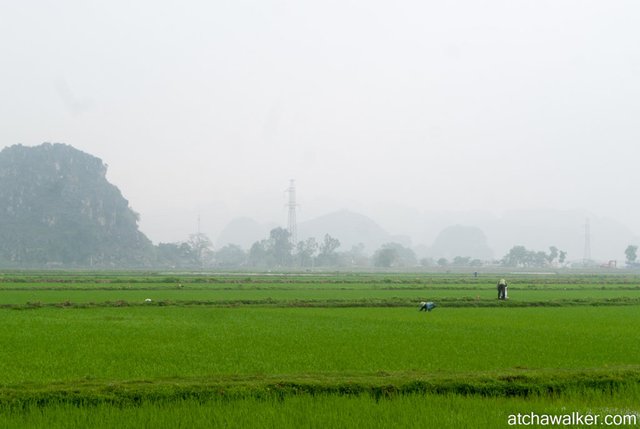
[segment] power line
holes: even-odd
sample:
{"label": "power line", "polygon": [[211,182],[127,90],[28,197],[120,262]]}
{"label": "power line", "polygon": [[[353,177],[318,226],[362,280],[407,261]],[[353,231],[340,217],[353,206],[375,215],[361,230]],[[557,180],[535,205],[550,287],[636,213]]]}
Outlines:
{"label": "power line", "polygon": [[295,180],[291,178],[289,187],[286,192],[288,192],[289,196],[288,202],[286,206],[288,207],[288,229],[290,242],[294,247],[297,243],[297,227],[296,212],[297,204],[296,199]]}
{"label": "power line", "polygon": [[584,248],[583,263],[584,265],[588,265],[591,261],[591,242],[590,223],[590,219],[586,217],[585,228],[585,243]]}

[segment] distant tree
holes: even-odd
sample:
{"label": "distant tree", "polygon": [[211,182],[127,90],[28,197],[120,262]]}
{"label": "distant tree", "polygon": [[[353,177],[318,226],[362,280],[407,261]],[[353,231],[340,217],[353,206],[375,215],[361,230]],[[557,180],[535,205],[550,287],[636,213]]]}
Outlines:
{"label": "distant tree", "polygon": [[311,237],[303,241],[298,242],[296,249],[296,253],[298,264],[302,267],[306,267],[313,266],[314,260],[319,248],[319,244],[317,242],[315,238]]}
{"label": "distant tree", "polygon": [[156,247],[156,258],[158,266],[164,266],[174,268],[188,268],[193,266],[193,260],[194,260],[190,246],[186,243],[159,243]]}
{"label": "distant tree", "polygon": [[564,264],[565,260],[566,260],[567,252],[565,251],[560,250],[558,260],[560,264]]}
{"label": "distant tree", "polygon": [[548,255],[543,251],[531,251],[529,254],[529,261],[528,266],[539,267],[543,267],[547,265],[548,265]]}
{"label": "distant tree", "polygon": [[340,241],[337,239],[332,237],[328,234],[325,234],[324,239],[321,245],[320,249],[320,253],[326,255],[332,254],[336,249],[340,247]]}
{"label": "distant tree", "polygon": [[187,243],[191,249],[191,253],[194,264],[199,267],[202,268],[210,264],[213,258],[213,246],[211,241],[206,234],[200,233],[191,234]]}
{"label": "distant tree", "polygon": [[285,267],[290,265],[292,257],[292,246],[290,242],[290,234],[287,230],[280,227],[270,230],[269,249],[277,266]]}
{"label": "distant tree", "polygon": [[337,265],[337,259],[336,249],[340,247],[340,241],[337,239],[332,237],[327,233],[324,237],[323,241],[320,245],[320,251],[318,257],[318,261],[319,265],[329,266],[333,266]]}
{"label": "distant tree", "polygon": [[452,264],[455,266],[469,266],[471,261],[471,257],[467,257],[457,256],[453,258]]}
{"label": "distant tree", "polygon": [[[381,248],[374,254],[374,265],[379,266],[387,266],[412,267],[417,265],[417,259],[413,250],[398,243],[384,243]],[[384,264],[382,265],[376,265],[376,261],[379,264]]]}
{"label": "distant tree", "polygon": [[470,261],[469,266],[472,267],[479,267],[483,266],[483,262],[479,259],[474,259]]}
{"label": "distant tree", "polygon": [[445,267],[449,265],[449,261],[446,258],[442,257],[437,260],[437,262],[438,266],[443,267]]}
{"label": "distant tree", "polygon": [[239,246],[234,244],[228,244],[220,249],[214,253],[215,262],[217,266],[225,268],[237,268],[242,266],[246,264],[247,255],[245,251]]}
{"label": "distant tree", "polygon": [[[543,251],[529,251],[523,246],[514,246],[507,255],[504,256],[501,262],[504,266],[513,267],[544,267],[550,264],[551,260],[555,259]],[[552,247],[555,251],[560,256],[560,252],[554,247]]]}
{"label": "distant tree", "polygon": [[528,257],[528,252],[524,246],[515,246],[510,249],[508,254],[502,259],[502,264],[509,267],[514,267],[523,266],[527,264],[529,256]]}
{"label": "distant tree", "polygon": [[388,268],[394,265],[394,264],[398,258],[397,251],[396,249],[388,247],[383,247],[375,251],[373,258],[373,264],[377,267]]}
{"label": "distant tree", "polygon": [[553,246],[549,247],[549,253],[547,257],[547,261],[551,264],[558,258],[559,252],[558,248],[556,246]]}
{"label": "distant tree", "polygon": [[269,250],[268,240],[264,239],[257,242],[254,242],[249,251],[248,256],[248,262],[250,266],[255,267],[267,267],[272,266],[272,258],[271,254]]}
{"label": "distant tree", "polygon": [[247,261],[249,266],[256,267],[268,268],[279,267],[290,267],[293,263],[292,251],[293,247],[290,241],[290,235],[288,230],[278,227],[271,230],[268,239],[264,239],[254,243],[249,250]]}
{"label": "distant tree", "polygon": [[178,244],[179,246],[179,251],[181,255],[184,259],[186,263],[187,266],[192,266],[195,260],[196,262],[197,260],[193,253],[194,251],[190,244],[186,242],[182,242]]}
{"label": "distant tree", "polygon": [[628,245],[625,251],[627,265],[633,265],[635,262],[637,258],[637,254],[638,246],[634,245]]}

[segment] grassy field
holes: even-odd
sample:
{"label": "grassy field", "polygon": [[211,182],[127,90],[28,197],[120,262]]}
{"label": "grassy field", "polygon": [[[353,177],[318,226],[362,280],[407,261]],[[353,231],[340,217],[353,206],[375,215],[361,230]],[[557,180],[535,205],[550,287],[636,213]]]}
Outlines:
{"label": "grassy field", "polygon": [[517,306],[614,305],[640,305],[640,284],[631,276],[519,276],[512,281],[509,289],[512,299],[508,303],[496,301],[495,279],[476,278],[468,274],[458,275],[414,275],[365,274],[361,275],[347,274],[342,276],[330,275],[249,276],[245,275],[193,276],[134,275],[130,274],[111,276],[79,273],[55,275],[5,275],[0,277],[0,306],[13,308],[45,306],[130,306],[141,305],[149,298],[156,305],[199,305],[222,306],[244,305],[277,306],[367,306],[411,306],[423,300],[435,300],[447,306]]}
{"label": "grassy field", "polygon": [[622,367],[637,364],[640,356],[640,312],[634,307],[509,308],[441,308],[426,314],[411,308],[211,308],[170,306],[139,308],[42,309],[4,312],[0,343],[13,345],[0,350],[0,382],[5,384],[68,381],[83,379],[116,380],[251,375],[374,374],[380,372],[453,373],[518,369],[584,369],[604,367]]}
{"label": "grassy field", "polygon": [[[490,305],[509,304],[496,302],[496,294],[492,288],[462,289],[409,288],[405,289],[375,289],[366,287],[333,289],[322,288],[310,289],[278,289],[276,285],[272,290],[268,288],[254,289],[189,289],[177,290],[155,289],[122,289],[44,290],[32,289],[2,290],[2,306],[50,305],[55,304],[71,306],[88,305],[142,305],[148,297],[157,305],[162,304],[234,305],[253,304],[290,306],[305,305],[358,304],[372,306],[410,306],[424,300],[439,301],[460,306],[464,304]],[[543,304],[588,302],[604,304],[615,299],[629,303],[640,304],[640,289],[626,289],[613,287],[593,289],[582,288],[568,291],[563,289],[522,290],[512,287],[509,291],[513,302],[518,304],[535,302]]]}
{"label": "grassy field", "polygon": [[[597,412],[607,409],[638,413],[640,378],[640,279],[629,276],[525,276],[511,281],[509,302],[497,302],[494,282],[465,275],[400,275],[380,274],[313,276],[219,276],[81,273],[9,273],[0,278],[0,408],[0,427],[41,427],[46,420],[51,427],[145,427],[144,420],[147,427],[203,427],[215,422],[261,423],[267,427],[422,427],[426,415],[437,427],[506,427],[506,416],[512,412],[557,411],[565,407],[572,411]],[[417,312],[417,301],[429,299],[440,305],[431,313]]]}
{"label": "grassy field", "polygon": [[590,394],[570,392],[552,398],[537,396],[527,398],[421,394],[413,394],[377,399],[369,395],[299,395],[283,398],[244,398],[231,401],[218,399],[205,401],[179,400],[168,403],[150,402],[133,407],[118,408],[104,403],[91,407],[78,407],[64,402],[46,407],[31,406],[20,410],[10,409],[3,415],[4,428],[45,427],[53,429],[74,427],[93,428],[164,428],[189,427],[326,428],[356,427],[363,428],[457,428],[465,427],[484,428],[507,427],[510,415],[537,413],[551,413],[560,416],[574,412],[599,416],[602,422],[607,415],[617,415],[627,420],[619,427],[635,427],[640,418],[637,414],[640,393],[636,387],[628,387],[613,393],[591,392]]}

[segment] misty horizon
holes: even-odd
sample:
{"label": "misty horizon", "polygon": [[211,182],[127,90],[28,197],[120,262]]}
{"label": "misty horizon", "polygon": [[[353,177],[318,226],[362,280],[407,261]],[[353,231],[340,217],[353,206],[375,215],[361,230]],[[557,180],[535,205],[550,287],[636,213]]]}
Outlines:
{"label": "misty horizon", "polygon": [[[394,2],[300,4],[275,0],[224,4],[195,1],[186,7],[166,2],[114,2],[90,5],[73,2],[9,3],[0,6],[0,45],[6,62],[0,73],[2,129],[0,147],[62,142],[101,158],[109,167],[107,176],[141,216],[140,228],[154,243],[183,241],[199,227],[214,240],[230,220],[242,216],[286,226],[286,190],[289,178],[297,180],[300,223],[343,209],[369,216],[392,235],[415,235],[417,219],[441,212],[464,220],[466,212],[499,219],[517,210],[580,211],[596,219],[612,219],[629,229],[629,245],[640,233],[637,168],[639,130],[635,123],[640,114],[640,54],[635,46],[640,34],[636,21],[640,4],[628,0],[608,4],[576,1],[519,3],[461,1],[454,4],[428,4],[412,1]],[[434,230],[412,244],[431,245]],[[593,250],[607,239],[594,230]],[[584,220],[574,224],[578,235]]]}

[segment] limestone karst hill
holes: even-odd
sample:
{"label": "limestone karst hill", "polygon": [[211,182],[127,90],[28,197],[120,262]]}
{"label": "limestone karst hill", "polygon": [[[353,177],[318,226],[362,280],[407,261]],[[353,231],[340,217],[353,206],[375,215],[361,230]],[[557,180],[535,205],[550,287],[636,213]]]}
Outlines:
{"label": "limestone karst hill", "polygon": [[148,265],[153,256],[153,244],[138,228],[138,216],[129,206],[128,202],[117,187],[108,182],[106,178],[107,167],[100,159],[76,149],[69,145],[45,143],[35,147],[16,145],[6,148],[0,152],[0,265],[6,267],[139,267]]}

